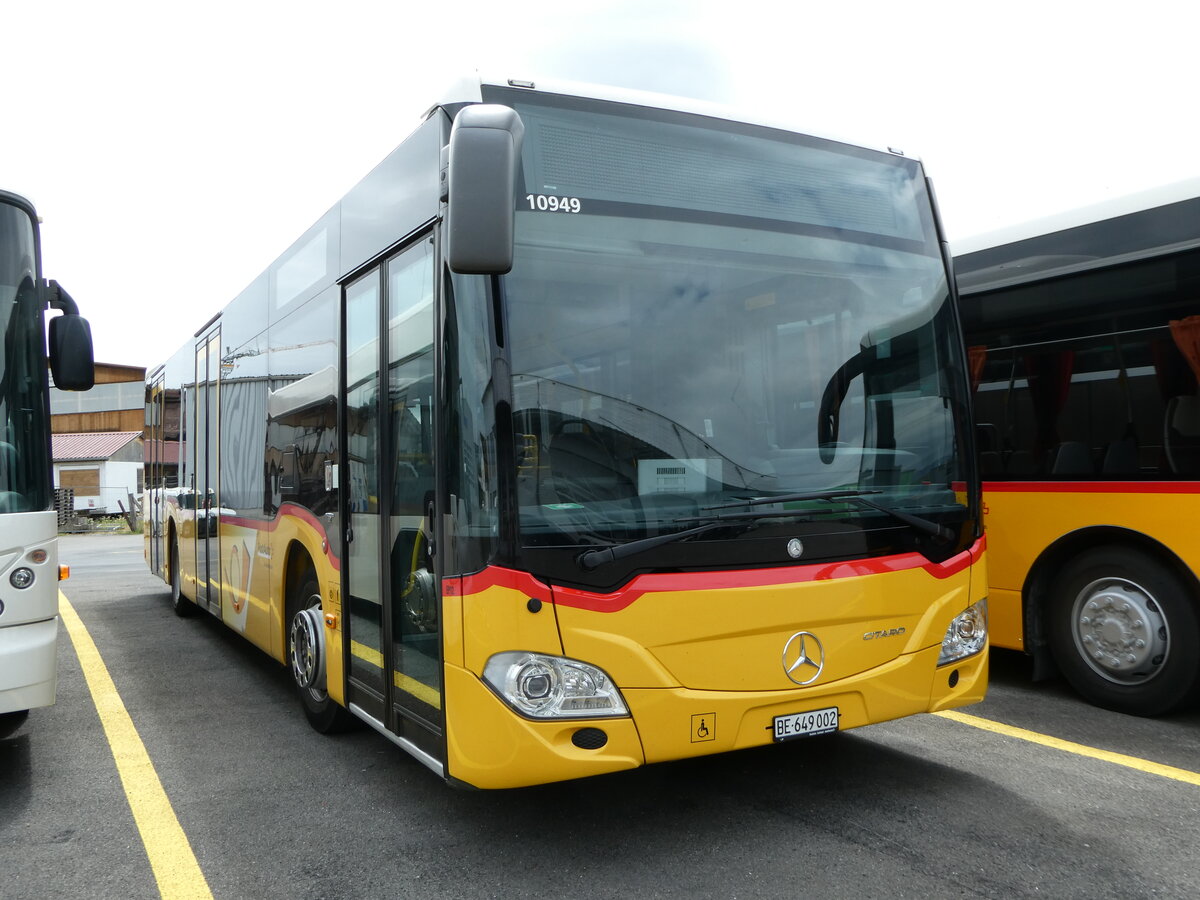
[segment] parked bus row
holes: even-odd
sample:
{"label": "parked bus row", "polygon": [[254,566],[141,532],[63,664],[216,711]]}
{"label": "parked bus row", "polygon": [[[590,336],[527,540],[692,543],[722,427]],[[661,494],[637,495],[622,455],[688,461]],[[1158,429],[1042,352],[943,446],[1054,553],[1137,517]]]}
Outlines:
{"label": "parked bus row", "polygon": [[[900,154],[806,134],[684,101],[572,86],[480,81],[458,86],[399,147],[146,381],[146,560],[168,584],[177,613],[210,612],[288,667],[309,722],[328,733],[361,719],[450,782],[480,787],[522,786],[831,732],[978,701],[985,692],[988,644],[1032,654],[1037,677],[1057,670],[1093,704],[1149,716],[1179,709],[1200,695],[1200,545],[1189,523],[1200,480],[1200,181],[1149,192],[959,244],[953,266],[921,164]],[[41,277],[37,213],[25,199],[0,191],[0,429],[0,731],[54,699],[58,572],[50,494],[48,366],[59,389],[86,390],[92,377],[90,333],[68,294]]]}

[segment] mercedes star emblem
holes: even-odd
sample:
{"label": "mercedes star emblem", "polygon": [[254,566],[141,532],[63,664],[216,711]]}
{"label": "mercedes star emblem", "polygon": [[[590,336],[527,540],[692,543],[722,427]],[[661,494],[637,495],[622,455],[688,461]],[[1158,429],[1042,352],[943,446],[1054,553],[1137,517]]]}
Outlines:
{"label": "mercedes star emblem", "polygon": [[824,654],[822,645],[815,635],[805,630],[794,634],[789,638],[784,648],[782,662],[785,673],[789,679],[798,685],[804,686],[813,683],[821,674],[824,664]]}

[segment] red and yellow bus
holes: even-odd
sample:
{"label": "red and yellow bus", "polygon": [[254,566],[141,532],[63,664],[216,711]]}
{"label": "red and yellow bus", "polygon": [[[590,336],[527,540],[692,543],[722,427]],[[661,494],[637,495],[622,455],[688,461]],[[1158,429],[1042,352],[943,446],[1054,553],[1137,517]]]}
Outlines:
{"label": "red and yellow bus", "polygon": [[181,613],[206,609],[290,668],[309,721],[324,732],[361,719],[449,781],[488,789],[549,782],[830,732],[979,701],[985,692],[987,632],[982,530],[966,367],[944,244],[921,163],[904,155],[799,133],[685,101],[574,86],[474,80],[434,107],[415,132],[174,356],[148,375],[147,557]]}
{"label": "red and yellow bus", "polygon": [[1058,669],[1081,695],[1097,705],[1133,714],[1156,716],[1189,703],[1200,689],[1200,538],[1194,523],[1200,499],[1200,180],[1138,194],[956,245],[955,264],[974,384],[989,552],[991,639],[994,646],[1024,650],[1035,657],[1035,678]]}

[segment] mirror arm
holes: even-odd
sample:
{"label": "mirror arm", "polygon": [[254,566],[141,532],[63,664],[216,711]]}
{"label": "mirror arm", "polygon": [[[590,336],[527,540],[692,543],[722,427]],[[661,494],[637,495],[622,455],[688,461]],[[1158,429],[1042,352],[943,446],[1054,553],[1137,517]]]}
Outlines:
{"label": "mirror arm", "polygon": [[825,387],[818,410],[817,436],[820,460],[825,464],[831,464],[835,458],[840,422],[840,410],[853,380],[864,372],[869,362],[868,357],[874,358],[873,351],[865,349],[860,351],[841,365],[831,378]]}
{"label": "mirror arm", "polygon": [[67,315],[79,315],[78,306],[71,296],[55,280],[47,280],[44,284],[47,305],[51,308],[59,310]]}

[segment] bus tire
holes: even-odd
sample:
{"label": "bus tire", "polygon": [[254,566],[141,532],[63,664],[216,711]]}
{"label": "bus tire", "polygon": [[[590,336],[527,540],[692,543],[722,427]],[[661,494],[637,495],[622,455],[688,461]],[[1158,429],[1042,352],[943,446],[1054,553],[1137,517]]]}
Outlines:
{"label": "bus tire", "polygon": [[183,594],[181,583],[181,572],[179,560],[178,541],[173,538],[169,550],[168,567],[171,603],[174,613],[180,617],[191,617],[197,610],[197,606]]}
{"label": "bus tire", "polygon": [[321,595],[315,574],[310,570],[300,579],[299,586],[288,598],[288,663],[293,682],[306,717],[312,727],[320,733],[329,734],[344,731],[351,727],[356,721],[350,713],[329,696],[326,683],[324,626]]}
{"label": "bus tire", "polygon": [[1153,716],[1169,712],[1190,701],[1200,690],[1200,618],[1193,590],[1174,572],[1148,555],[1125,546],[1111,545],[1092,548],[1069,560],[1053,583],[1049,609],[1049,641],[1056,661],[1065,678],[1085,699],[1098,706],[1132,715]]}

